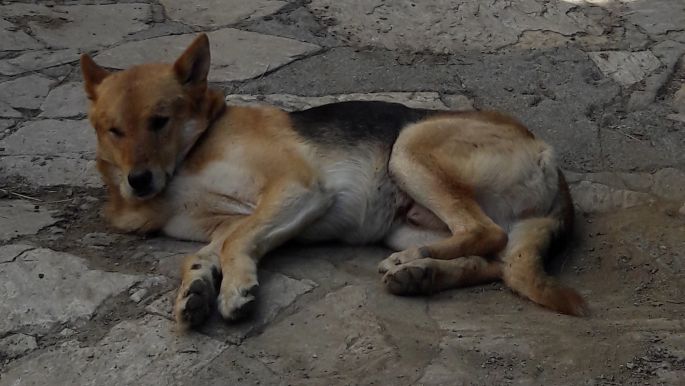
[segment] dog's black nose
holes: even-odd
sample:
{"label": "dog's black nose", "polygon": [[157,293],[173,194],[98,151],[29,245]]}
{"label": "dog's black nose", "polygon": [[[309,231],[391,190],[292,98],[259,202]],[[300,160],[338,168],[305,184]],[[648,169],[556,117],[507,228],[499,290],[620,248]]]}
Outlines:
{"label": "dog's black nose", "polygon": [[136,195],[140,196],[144,196],[148,194],[151,190],[152,177],[152,173],[148,170],[137,170],[129,173],[128,178],[128,182],[131,187]]}

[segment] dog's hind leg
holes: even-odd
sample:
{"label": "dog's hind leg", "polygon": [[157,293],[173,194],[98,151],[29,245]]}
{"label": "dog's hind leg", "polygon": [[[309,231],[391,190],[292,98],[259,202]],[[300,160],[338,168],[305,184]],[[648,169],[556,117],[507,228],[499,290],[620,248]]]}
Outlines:
{"label": "dog's hind leg", "polygon": [[468,256],[450,260],[443,260],[428,258],[418,259],[392,268],[383,275],[383,282],[388,290],[393,294],[400,295],[429,294],[454,288],[489,283],[500,279],[502,275],[502,262],[495,260],[490,260],[477,256]]}

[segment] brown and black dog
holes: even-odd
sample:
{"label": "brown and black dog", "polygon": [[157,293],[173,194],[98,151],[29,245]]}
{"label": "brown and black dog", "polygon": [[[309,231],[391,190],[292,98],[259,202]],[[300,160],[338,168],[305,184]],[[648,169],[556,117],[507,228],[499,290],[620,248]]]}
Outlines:
{"label": "brown and black dog", "polygon": [[553,238],[567,232],[572,225],[573,209],[566,183],[556,164],[552,149],[512,118],[493,112],[449,112],[407,108],[400,104],[377,102],[343,102],[290,113],[271,107],[226,107],[223,95],[206,87],[211,55],[207,36],[203,34],[172,64],[147,64],[112,73],[98,66],[87,54],[81,57],[81,66],[90,103],[89,116],[98,138],[97,165],[110,193],[105,215],[115,227],[128,232],[160,231],[172,237],[210,242],[206,247],[186,258],[182,268],[182,281],[175,304],[175,317],[182,326],[195,326],[205,321],[214,303],[225,320],[236,319],[255,298],[258,260],[269,251],[291,239],[309,241],[340,240],[354,245],[381,242],[396,252],[380,263],[379,269],[389,291],[396,294],[427,293],[501,279],[513,290],[544,306],[566,314],[583,315],[588,310],[581,296],[544,273],[542,256]]}

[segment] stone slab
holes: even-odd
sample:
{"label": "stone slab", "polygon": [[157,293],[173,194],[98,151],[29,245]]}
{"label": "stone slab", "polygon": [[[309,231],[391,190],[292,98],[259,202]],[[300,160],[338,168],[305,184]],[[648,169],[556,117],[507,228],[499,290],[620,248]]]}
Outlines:
{"label": "stone slab", "polygon": [[200,2],[191,2],[184,0],[162,0],[159,2],[163,5],[167,15],[170,19],[192,25],[204,27],[216,27],[225,26],[239,22],[257,19],[275,13],[288,3],[283,1],[263,0],[254,0],[250,1],[236,0],[212,0]]}
{"label": "stone slab", "polygon": [[[250,32],[230,28],[226,28],[208,33],[212,51],[212,68],[209,75],[209,80],[219,82],[250,79],[282,66],[298,58],[319,51],[319,46],[290,39]],[[120,69],[147,62],[173,62],[193,40],[198,34],[184,34],[182,35],[165,36],[134,42],[129,42],[102,52],[95,57],[96,62],[103,66]]]}
{"label": "stone slab", "polygon": [[46,120],[31,121],[21,125],[17,131],[0,141],[0,156],[5,155],[49,155],[72,154],[94,154],[96,147],[96,138],[95,133],[88,120],[64,120],[44,119]]}
{"label": "stone slab", "polygon": [[[0,51],[16,51],[41,48],[42,44],[35,39],[19,29],[13,24],[3,19],[0,19]],[[4,10],[1,6],[0,10]]]}
{"label": "stone slab", "polygon": [[623,51],[603,51],[601,52],[594,52],[588,53],[589,56],[598,67],[605,75],[609,76],[622,85],[628,86],[641,81],[661,66],[661,61],[650,51],[629,52]]}
{"label": "stone slab", "polygon": [[0,117],[11,118],[18,118],[22,117],[22,114],[18,111],[14,109],[7,103],[0,100]]}
{"label": "stone slab", "polygon": [[146,29],[151,16],[150,4],[136,3],[85,5],[53,5],[13,3],[2,7],[3,16],[12,17],[24,17],[28,19],[28,24],[37,38],[44,42],[51,48],[76,48],[80,50],[88,50],[119,43],[128,35]]}
{"label": "stone slab", "polygon": [[329,103],[349,101],[379,101],[400,103],[413,108],[419,108],[443,110],[451,109],[472,110],[472,103],[466,96],[450,95],[449,106],[445,103],[437,92],[386,92],[384,93],[361,93],[330,95],[311,97],[287,94],[248,95],[238,94],[231,94],[226,97],[227,104],[237,105],[253,105],[266,104],[278,106],[288,111],[301,110]]}
{"label": "stone slab", "polygon": [[355,45],[364,46],[379,46],[393,50],[431,51],[440,53],[461,52],[465,50],[492,51],[516,43],[523,31],[551,31],[567,37],[578,33],[602,35],[602,28],[598,21],[585,13],[576,11],[577,6],[566,1],[552,2],[537,0],[528,0],[513,2],[493,2],[485,4],[478,0],[435,0],[408,2],[376,0],[337,1],[333,0],[314,0],[307,5],[319,19],[326,21],[330,31]]}
{"label": "stone slab", "polygon": [[[139,320],[122,322],[113,327],[100,341],[91,346],[82,347],[78,341],[73,340],[51,347],[37,355],[23,358],[10,366],[0,380],[0,385],[20,386],[37,384],[118,386],[131,385],[181,385],[176,380],[194,373],[226,349],[226,345],[205,336],[195,333],[179,335],[174,332],[172,323],[162,317],[148,316]],[[38,363],[41,371],[35,371]]]}
{"label": "stone slab", "polygon": [[42,117],[59,118],[84,116],[87,112],[88,106],[88,100],[84,90],[84,85],[80,82],[70,82],[61,85],[51,90],[41,106],[42,113],[39,115]]}
{"label": "stone slab", "polygon": [[80,319],[91,317],[99,305],[106,299],[127,289],[144,278],[140,276],[94,270],[90,269],[82,258],[69,254],[41,248],[29,250],[19,255],[11,262],[0,264],[0,313],[5,316],[0,320],[0,335],[16,330],[29,331],[39,334],[44,333],[57,324],[75,322]]}
{"label": "stone slab", "polygon": [[14,108],[38,109],[42,103],[44,97],[48,94],[50,86],[54,81],[41,75],[34,74],[27,76],[0,83],[0,101]]}
{"label": "stone slab", "polygon": [[616,189],[600,183],[595,183],[588,181],[581,181],[580,183],[570,186],[570,188],[575,205],[583,212],[589,213],[598,212],[606,212],[621,209],[631,208],[635,206],[648,204],[655,201],[650,194],[623,189]]}
{"label": "stone slab", "polygon": [[31,155],[27,156],[0,156],[0,177],[7,176],[19,176],[23,178],[28,182],[40,186],[47,186],[70,185],[88,187],[102,187],[102,182],[96,169],[96,161],[80,155],[70,156],[38,156]]}
{"label": "stone slab", "polygon": [[53,224],[57,221],[44,206],[39,203],[25,200],[0,200],[0,241],[6,241],[19,236],[33,234],[45,227]]}
{"label": "stone slab", "polygon": [[61,50],[44,50],[27,52],[21,55],[11,59],[0,60],[0,74],[11,76],[64,64],[76,61],[80,58],[76,49],[63,49]]}
{"label": "stone slab", "polygon": [[682,30],[685,25],[685,8],[681,2],[669,0],[651,0],[647,1],[624,1],[628,11],[625,16],[628,22],[638,25],[643,30],[652,36],[664,34],[670,31],[677,31]]}
{"label": "stone slab", "polygon": [[37,348],[36,338],[32,336],[20,333],[9,335],[4,338],[0,339],[0,361],[2,358],[11,359],[18,357]]}

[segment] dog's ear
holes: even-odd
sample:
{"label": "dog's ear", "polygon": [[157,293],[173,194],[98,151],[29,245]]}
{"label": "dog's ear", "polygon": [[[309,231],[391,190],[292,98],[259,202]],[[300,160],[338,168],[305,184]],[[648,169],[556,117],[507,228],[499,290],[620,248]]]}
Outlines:
{"label": "dog's ear", "polygon": [[80,60],[81,69],[85,85],[85,90],[89,99],[94,100],[96,99],[96,95],[95,88],[111,73],[95,63],[93,59],[88,54],[82,54]]}
{"label": "dog's ear", "polygon": [[207,78],[210,65],[210,49],[208,37],[205,33],[199,35],[176,61],[174,64],[174,70],[178,80],[183,86],[199,86],[206,87]]}

